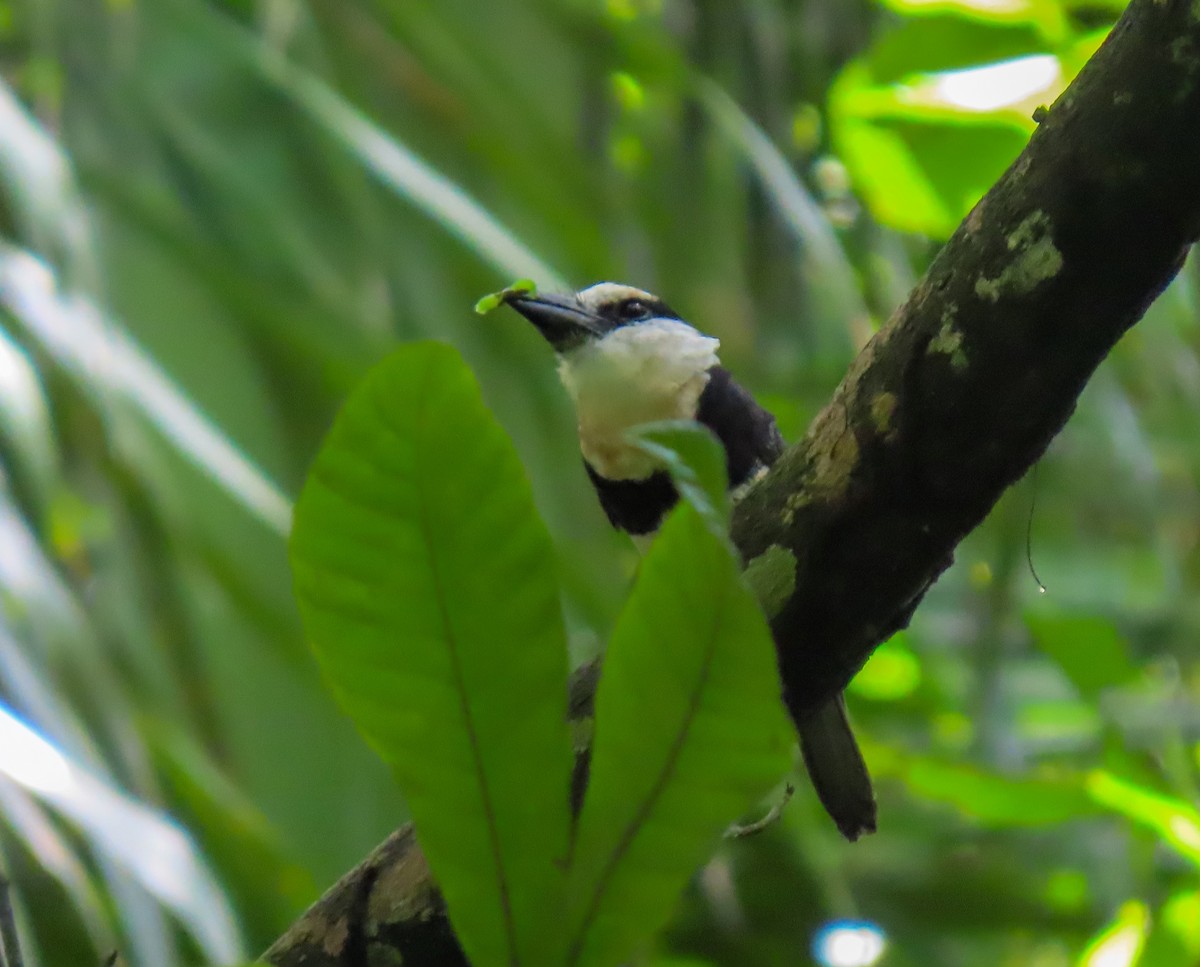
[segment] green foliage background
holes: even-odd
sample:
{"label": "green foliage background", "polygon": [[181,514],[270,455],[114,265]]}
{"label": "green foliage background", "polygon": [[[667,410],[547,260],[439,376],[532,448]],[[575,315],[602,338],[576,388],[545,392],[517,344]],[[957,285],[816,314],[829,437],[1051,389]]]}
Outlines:
{"label": "green foliage background", "polygon": [[[0,589],[0,703],[51,741],[92,783],[18,770],[0,776],[0,844],[31,950],[47,965],[94,962],[117,946],[134,965],[199,964],[258,950],[407,814],[386,771],[333,706],[299,633],[284,550],[288,506],[335,408],[365,369],[397,341],[431,336],[459,347],[518,448],[557,546],[573,654],[589,655],[611,630],[637,557],[606,525],[578,465],[571,417],[540,338],[505,313],[475,317],[474,299],[522,275],[549,286],[614,278],[646,285],[722,342],[723,360],[772,408],[793,440],[836,384],[856,348],[903,297],[946,233],[1021,146],[1033,107],[1050,102],[1117,13],[1109,3],[819,0],[259,0],[10,0],[0,4]],[[1144,937],[1143,963],[1196,963],[1200,704],[1196,594],[1200,576],[1198,296],[1195,258],[1100,372],[1036,475],[1006,497],[922,607],[910,632],[883,648],[854,685],[850,703],[880,785],[881,832],[854,847],[843,844],[805,787],[772,831],[717,855],[682,904],[661,955],[728,965],[804,963],[814,931],[830,917],[868,917],[889,933],[888,964],[1074,964]],[[993,76],[1001,106],[964,107],[944,73],[1032,56],[1045,88]],[[1041,595],[1023,560],[1030,513],[1032,557],[1048,592]]]}

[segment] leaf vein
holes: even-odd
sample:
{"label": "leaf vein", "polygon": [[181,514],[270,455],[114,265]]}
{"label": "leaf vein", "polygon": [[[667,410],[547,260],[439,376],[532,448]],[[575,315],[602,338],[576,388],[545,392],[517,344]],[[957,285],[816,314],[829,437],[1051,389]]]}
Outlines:
{"label": "leaf vein", "polygon": [[[444,593],[444,585],[431,533],[427,501],[423,497],[418,502],[418,515],[425,544],[429,549],[430,568],[434,576],[434,595],[442,624],[446,631],[446,643],[450,656],[455,688],[468,738],[472,761],[478,778],[482,803],[500,897],[510,964],[516,967],[520,962],[516,939],[512,904],[500,850],[498,827],[491,795],[483,765],[477,730],[472,716],[456,642]],[[423,424],[420,428],[422,439],[426,428]]]}
{"label": "leaf vein", "polygon": [[727,591],[725,591],[706,644],[699,677],[689,699],[687,710],[653,786],[618,840],[596,882],[595,888],[575,938],[570,945],[566,963],[571,966],[578,963],[588,931],[618,866],[665,791],[667,783],[675,771],[684,745],[691,733],[691,726],[699,710],[702,696],[708,685],[724,615]]}

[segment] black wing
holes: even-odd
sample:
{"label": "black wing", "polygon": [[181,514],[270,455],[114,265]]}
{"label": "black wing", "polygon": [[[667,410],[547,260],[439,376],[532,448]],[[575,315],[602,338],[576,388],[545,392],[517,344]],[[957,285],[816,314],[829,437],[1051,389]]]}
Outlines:
{"label": "black wing", "polygon": [[715,433],[725,449],[728,474],[731,488],[739,487],[761,468],[771,466],[784,450],[785,445],[772,414],[760,406],[749,393],[735,381],[725,368],[718,366],[709,371],[710,378],[700,397],[696,419]]}

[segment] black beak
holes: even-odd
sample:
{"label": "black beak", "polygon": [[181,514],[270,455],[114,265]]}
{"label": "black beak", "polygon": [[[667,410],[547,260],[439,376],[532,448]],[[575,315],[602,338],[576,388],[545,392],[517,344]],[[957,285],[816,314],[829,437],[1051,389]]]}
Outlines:
{"label": "black beak", "polygon": [[556,351],[561,352],[578,346],[589,338],[594,338],[602,333],[600,319],[582,307],[574,296],[541,295],[533,296],[517,294],[504,299],[508,304],[537,327],[540,332]]}

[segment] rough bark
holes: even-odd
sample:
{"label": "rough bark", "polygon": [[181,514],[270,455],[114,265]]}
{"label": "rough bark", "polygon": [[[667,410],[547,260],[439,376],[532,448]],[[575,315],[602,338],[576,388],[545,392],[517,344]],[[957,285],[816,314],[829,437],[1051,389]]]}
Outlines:
{"label": "rough bark", "polygon": [[261,960],[279,967],[361,967],[399,964],[434,967],[470,967],[452,932],[442,898],[414,836],[410,823],[393,833],[361,863],[346,874],[272,945]]}
{"label": "rough bark", "polygon": [[[1102,49],[1047,113],[1026,150],[965,220],[906,303],[864,349],[804,440],[789,450],[735,510],[733,536],[747,562],[776,546],[795,557],[795,589],[772,622],[789,704],[800,717],[841,691],[879,643],[906,624],[927,589],[952,560],[955,545],[982,520],[1007,486],[1021,477],[1062,427],[1091,373],[1175,274],[1189,245],[1200,236],[1200,0],[1134,0]],[[407,826],[343,878],[263,955],[270,964],[339,967],[400,963],[441,967],[466,963],[445,917],[444,904]]]}

